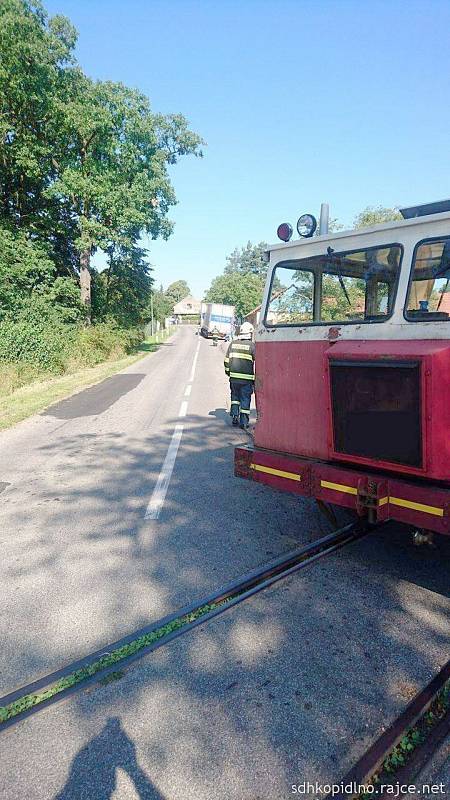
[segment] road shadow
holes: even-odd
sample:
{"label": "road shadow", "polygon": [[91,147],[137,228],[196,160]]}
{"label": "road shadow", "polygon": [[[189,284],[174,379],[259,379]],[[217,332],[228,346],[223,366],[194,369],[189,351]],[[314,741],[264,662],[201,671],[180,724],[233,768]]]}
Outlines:
{"label": "road shadow", "polygon": [[108,409],[122,397],[137,387],[147,374],[129,373],[119,373],[62,401],[51,406],[43,412],[41,416],[49,416],[65,420],[75,419],[81,417],[99,415]]}
{"label": "road shadow", "polygon": [[157,342],[153,343],[145,342],[137,346],[134,352],[155,352],[160,348],[167,347],[171,347],[175,346],[175,342],[168,341],[166,342]]}
{"label": "road shadow", "polygon": [[[391,524],[297,573],[139,661],[116,682],[95,686],[13,728],[3,739],[2,763],[15,762],[12,797],[33,797],[28,759],[35,770],[44,771],[47,745],[40,726],[52,726],[52,758],[64,771],[47,795],[59,800],[110,799],[117,770],[124,770],[142,797],[161,798],[154,782],[170,795],[195,800],[269,800],[290,796],[289,785],[303,779],[340,779],[345,764],[357,758],[375,735],[399,713],[448,656],[448,627],[450,576],[450,539],[436,538],[436,548],[415,548],[402,527]],[[39,447],[46,469],[30,476],[23,503],[11,513],[10,529],[0,532],[0,544],[13,541],[13,552],[2,572],[5,627],[2,642],[6,692],[13,680],[23,683],[97,649],[203,597],[226,582],[273,557],[319,538],[332,530],[311,499],[283,493],[233,476],[233,446],[248,439],[232,428],[220,398],[207,398],[202,415],[188,414],[164,506],[157,522],[144,521],[145,511],[179,417],[168,417],[156,432],[123,434],[105,427],[94,435],[71,430],[57,441],[44,441]],[[21,730],[36,725],[33,753],[20,746]],[[68,748],[82,736],[87,743],[76,755]],[[75,793],[93,774],[91,791]],[[31,537],[30,519],[39,525]],[[44,781],[55,779],[51,769]]]}
{"label": "road shadow", "polygon": [[[2,578],[4,603],[13,605],[16,625],[4,627],[5,652],[9,654],[9,669],[22,683],[102,646],[204,596],[234,578],[280,554],[317,539],[333,530],[330,523],[317,509],[314,500],[285,493],[233,476],[233,444],[249,444],[250,437],[232,427],[226,409],[215,407],[207,417],[188,415],[164,507],[157,523],[146,522],[144,517],[151,489],[156,483],[177,418],[167,420],[167,429],[146,439],[110,433],[99,435],[81,433],[68,435],[61,441],[44,443],[40,449],[49,461],[56,453],[58,466],[35,476],[26,494],[30,501],[15,509],[10,531],[2,531],[0,539],[13,548],[14,557],[5,565]],[[406,583],[448,600],[450,539],[436,537],[436,548],[416,548],[400,526],[394,525],[376,532],[337,556],[348,571],[353,572],[352,587],[359,587],[362,599],[354,601],[364,616],[364,594],[382,585],[385,598],[397,607],[403,603],[396,597],[399,588]],[[27,526],[37,512],[44,521],[30,550]],[[311,622],[334,609],[325,594],[317,600]],[[410,661],[427,662],[427,653],[418,654],[410,644]],[[5,693],[16,688],[6,676],[2,688]],[[338,510],[338,522],[344,524],[349,518]],[[68,629],[63,638],[59,632],[67,619]],[[29,628],[30,607],[33,611],[34,629]],[[18,633],[20,629],[28,631],[25,642]],[[424,602],[431,602],[430,594],[423,594]],[[382,632],[382,620],[373,623]],[[57,467],[61,476],[55,481]]]}
{"label": "road shadow", "polygon": [[109,800],[116,788],[117,780],[117,770],[121,769],[127,774],[133,783],[137,796],[140,800],[165,800],[164,795],[155,787],[137,761],[136,747],[123,728],[119,717],[110,717],[99,734],[91,739],[76,755],[71,765],[69,776],[62,790],[55,795],[54,800],[78,800],[87,796],[91,800]]}
{"label": "road shadow", "polygon": [[135,348],[134,352],[147,352],[145,353],[153,352],[157,350],[161,343],[157,343],[143,342]]}
{"label": "road shadow", "polygon": [[210,411],[208,416],[212,416],[228,425],[230,424],[230,412],[225,408],[217,408]]}

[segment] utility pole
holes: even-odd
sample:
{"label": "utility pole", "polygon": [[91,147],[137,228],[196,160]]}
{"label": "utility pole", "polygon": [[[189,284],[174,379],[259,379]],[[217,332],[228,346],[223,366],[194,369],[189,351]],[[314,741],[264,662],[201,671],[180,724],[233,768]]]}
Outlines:
{"label": "utility pole", "polygon": [[153,314],[153,292],[151,292],[150,299],[151,320],[151,337],[153,337],[154,328],[154,324],[153,319],[154,319]]}

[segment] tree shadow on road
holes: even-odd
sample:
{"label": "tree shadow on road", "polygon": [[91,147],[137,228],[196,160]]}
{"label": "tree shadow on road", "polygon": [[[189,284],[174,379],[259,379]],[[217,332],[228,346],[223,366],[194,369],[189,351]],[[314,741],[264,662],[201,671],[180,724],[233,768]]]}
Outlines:
{"label": "tree shadow on road", "polygon": [[[294,575],[137,662],[119,681],[77,694],[74,700],[27,721],[28,726],[53,725],[52,756],[70,775],[52,786],[54,800],[110,800],[118,770],[125,770],[142,798],[163,798],[137,762],[135,740],[140,762],[168,795],[205,800],[266,800],[288,796],[287,786],[297,779],[341,778],[341,769],[360,753],[433,674],[448,652],[448,634],[450,541],[436,541],[436,549],[417,549],[397,524],[382,529]],[[4,663],[8,670],[5,689],[18,674],[23,682],[104,646],[207,594],[239,574],[330,531],[311,499],[280,493],[260,484],[233,477],[233,446],[247,439],[231,427],[220,396],[210,396],[206,387],[201,412],[184,417],[184,431],[165,503],[158,521],[145,520],[145,511],[179,417],[168,418],[155,430],[125,434],[105,426],[94,434],[74,428],[40,445],[41,469],[29,476],[19,504],[7,491],[1,497],[9,527],[0,542],[9,555],[2,574],[5,603]],[[36,734],[33,754],[20,747],[20,724],[2,742],[16,764],[14,781],[23,786],[30,764],[40,771],[48,750]],[[131,741],[118,719],[104,723],[113,708],[133,736]],[[87,743],[74,757],[75,743],[81,735]],[[182,782],[184,795],[174,793],[174,781]],[[94,786],[89,794],[84,785],[91,773]]]}
{"label": "tree shadow on road", "polygon": [[138,797],[142,800],[164,800],[164,796],[156,788],[139,765],[136,754],[136,746],[126,733],[118,717],[110,717],[99,734],[91,739],[77,754],[72,763],[69,776],[63,789],[55,796],[54,800],[79,800],[79,798],[88,796],[90,800],[109,800],[116,788],[117,772],[119,768],[128,774],[133,783]]}

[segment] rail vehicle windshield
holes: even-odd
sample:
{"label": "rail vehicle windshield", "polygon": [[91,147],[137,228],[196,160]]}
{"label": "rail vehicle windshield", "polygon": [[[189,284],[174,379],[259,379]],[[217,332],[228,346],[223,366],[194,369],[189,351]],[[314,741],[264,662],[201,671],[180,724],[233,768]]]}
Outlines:
{"label": "rail vehicle windshield", "polygon": [[416,248],[413,261],[405,315],[408,320],[419,321],[446,320],[450,319],[450,239],[431,240],[420,243]]}
{"label": "rail vehicle windshield", "polygon": [[269,327],[296,325],[362,322],[382,322],[392,315],[400,270],[402,246],[395,244],[355,251],[335,252],[329,247],[326,254],[295,261],[288,261],[278,264],[273,274],[270,295],[265,317],[265,324]]}

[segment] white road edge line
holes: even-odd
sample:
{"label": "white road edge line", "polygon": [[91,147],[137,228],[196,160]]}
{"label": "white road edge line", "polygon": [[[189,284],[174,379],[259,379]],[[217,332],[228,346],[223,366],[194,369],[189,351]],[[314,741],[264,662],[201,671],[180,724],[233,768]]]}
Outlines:
{"label": "white road edge line", "polygon": [[[175,427],[159,477],[145,512],[144,519],[147,520],[158,519],[163,506],[175,464],[176,459],[183,432],[184,425],[178,423]],[[197,345],[191,370],[191,375],[189,381],[189,385],[193,382],[200,346],[200,339]],[[179,413],[179,417],[186,416],[188,405],[188,401],[184,400],[181,405]],[[192,386],[188,385],[185,392],[185,396],[189,396]]]}

